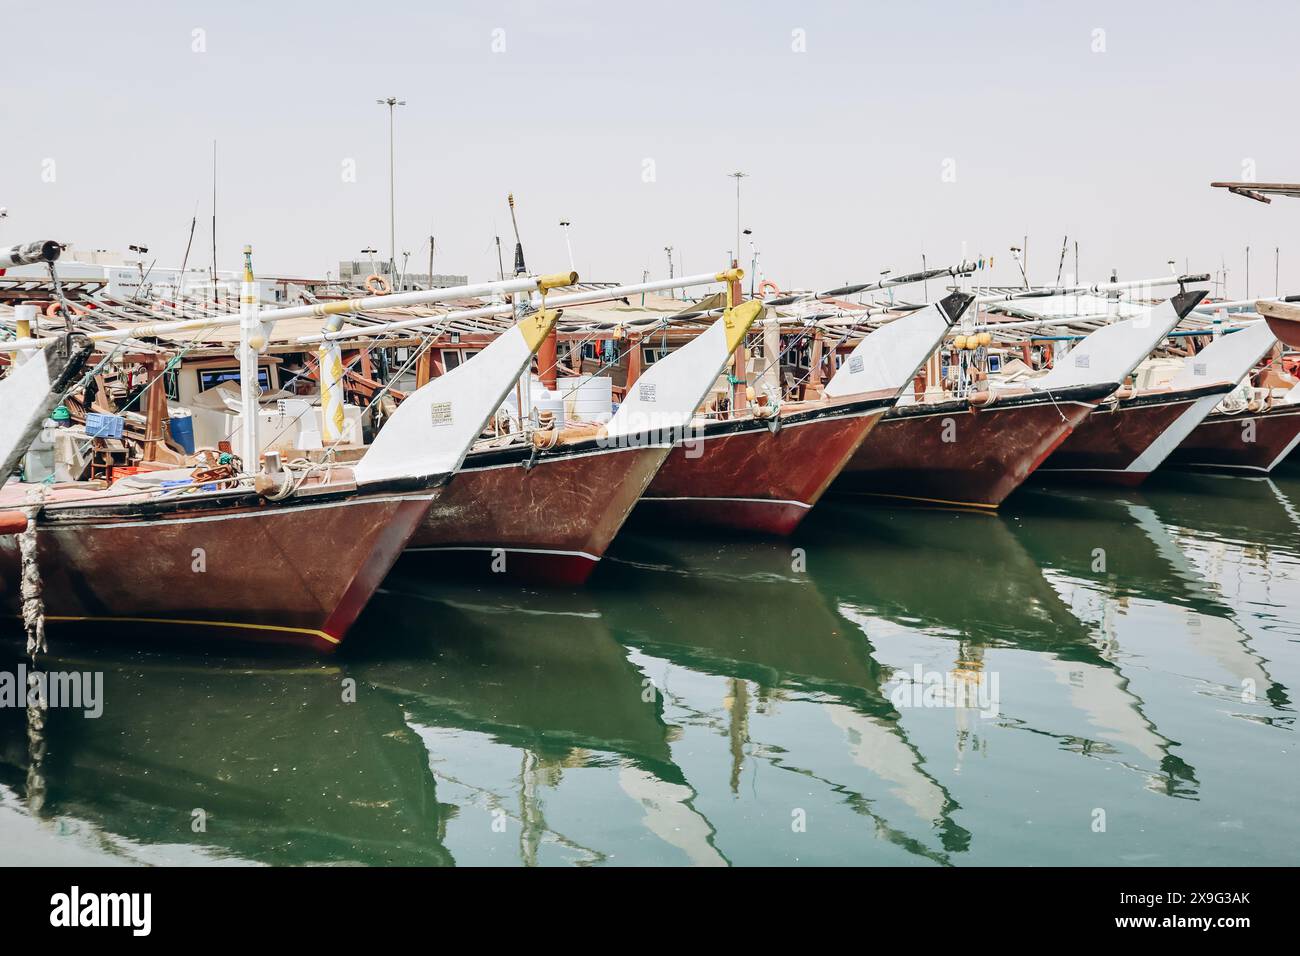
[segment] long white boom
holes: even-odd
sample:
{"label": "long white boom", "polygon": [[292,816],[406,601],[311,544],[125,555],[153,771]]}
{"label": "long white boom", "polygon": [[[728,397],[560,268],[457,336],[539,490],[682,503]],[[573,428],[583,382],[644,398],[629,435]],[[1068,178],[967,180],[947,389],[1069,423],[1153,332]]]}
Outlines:
{"label": "long white boom", "polygon": [[[272,323],[286,319],[356,313],[379,308],[418,305],[455,298],[549,290],[575,284],[578,278],[575,272],[541,276],[524,276],[498,281],[438,289],[340,300],[331,302],[261,311],[258,320],[269,327]],[[131,324],[120,328],[86,331],[85,336],[93,342],[124,338],[137,338],[240,325],[241,318],[239,313],[189,320]],[[0,342],[0,351],[12,352],[28,348],[44,348],[59,340],[55,337],[15,339]]]}
{"label": "long white boom", "polygon": [[[618,299],[641,293],[696,286],[742,278],[744,270],[736,269],[725,272],[701,274],[551,296],[545,301],[549,309]],[[295,340],[298,344],[310,344],[333,339],[350,339],[360,336],[370,336],[446,323],[511,313],[513,306],[502,303],[449,313],[399,320],[391,322],[303,336]]]}
{"label": "long white boom", "polygon": [[1124,282],[1110,282],[1061,287],[1022,290],[1004,293],[978,295],[976,301],[980,304],[990,304],[999,302],[1080,294],[1102,295],[1120,292],[1173,285],[1181,285],[1208,282],[1210,278],[1208,274],[1178,276],[1168,275],[1150,279],[1133,280]]}

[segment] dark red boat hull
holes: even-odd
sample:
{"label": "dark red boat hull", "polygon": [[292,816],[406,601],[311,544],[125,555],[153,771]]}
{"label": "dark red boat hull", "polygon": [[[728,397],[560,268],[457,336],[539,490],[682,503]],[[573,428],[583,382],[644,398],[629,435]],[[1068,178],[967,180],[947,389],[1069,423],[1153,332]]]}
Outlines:
{"label": "dark red boat hull", "polygon": [[1061,480],[1077,483],[1102,484],[1125,487],[1137,487],[1164,461],[1176,438],[1170,439],[1169,432],[1178,429],[1179,420],[1186,414],[1202,414],[1192,409],[1197,403],[1230,390],[1230,382],[1221,385],[1171,394],[1142,395],[1112,403],[1105,403],[1078,425],[1035,474],[1037,480]]}
{"label": "dark red boat hull", "polygon": [[[234,507],[189,507],[140,515],[93,514],[89,507],[42,522],[38,534],[38,558],[48,630],[75,630],[86,636],[131,634],[146,638],[214,638],[227,643],[288,645],[328,653],[335,650],[422,520],[435,490],[414,494],[360,494],[307,503]],[[16,536],[0,536],[0,593],[7,615],[20,615],[20,560]]]}
{"label": "dark red boat hull", "polygon": [[711,423],[701,436],[676,445],[637,506],[636,518],[639,523],[667,523],[780,536],[790,535],[816,503],[884,413],[886,407],[878,401],[860,407],[851,403],[790,417],[773,430],[766,421],[750,419]]}
{"label": "dark red boat hull", "polygon": [[412,559],[452,566],[457,570],[555,586],[579,586],[586,581],[671,450],[667,443],[605,448],[591,441],[578,447],[537,454],[531,467],[525,468],[529,450],[471,455],[452,479],[410,541],[407,552]]}
{"label": "dark red boat hull", "polygon": [[[1168,463],[1176,468],[1252,474],[1266,474],[1287,458],[1300,441],[1300,407],[1276,407],[1260,414],[1210,414],[1169,457]],[[1252,421],[1253,430],[1245,424]]]}
{"label": "dark red boat hull", "polygon": [[999,404],[975,411],[965,402],[948,402],[931,407],[909,406],[891,411],[856,451],[834,485],[833,493],[877,496],[959,507],[997,508],[1066,438],[1096,407],[1096,400],[1059,399],[1055,402],[1042,398],[1031,403]]}

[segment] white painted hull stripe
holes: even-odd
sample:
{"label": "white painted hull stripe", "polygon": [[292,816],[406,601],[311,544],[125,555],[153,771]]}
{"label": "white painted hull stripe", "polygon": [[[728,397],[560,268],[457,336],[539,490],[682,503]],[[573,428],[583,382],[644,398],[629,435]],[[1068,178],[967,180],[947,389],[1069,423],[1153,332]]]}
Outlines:
{"label": "white painted hull stripe", "polygon": [[1221,399],[1221,395],[1209,395],[1196,400],[1137,457],[1127,470],[1148,473],[1155,470],[1211,412]]}
{"label": "white painted hull stripe", "polygon": [[800,501],[790,500],[737,497],[705,496],[700,497],[686,496],[673,497],[665,496],[645,496],[640,499],[638,503],[647,502],[692,501],[703,501],[710,502],[721,501],[777,505],[791,505],[806,509],[811,508],[811,505]]}
{"label": "white painted hull stripe", "polygon": [[[1040,404],[1016,406],[1000,406],[996,403],[987,407],[976,409],[969,408],[965,409],[908,414],[901,414],[897,417],[884,419],[884,423],[898,423],[916,419],[932,417],[951,417],[969,414],[982,414],[986,412],[1009,411],[1027,408],[1076,406],[1096,409],[1097,403],[1089,401],[1075,401],[1059,401],[1055,403],[1045,402]],[[915,404],[896,406],[899,410],[914,408]]]}
{"label": "white painted hull stripe", "polygon": [[1280,454],[1273,461],[1268,467],[1266,471],[1271,471],[1295,449],[1300,440],[1300,433],[1298,433]]}
{"label": "white painted hull stripe", "polygon": [[[65,528],[118,529],[130,527],[142,528],[181,524],[199,524],[209,522],[265,517],[279,513],[297,513],[308,510],[317,510],[357,506],[374,503],[405,502],[432,502],[436,495],[397,495],[380,497],[364,495],[340,501],[298,505],[289,508],[252,509],[234,513],[162,519],[128,516],[119,521],[93,524],[80,524],[80,516],[76,519],[69,518],[56,524],[41,525],[41,530],[50,531]],[[85,520],[92,520],[89,515]]]}
{"label": "white painted hull stripe", "polygon": [[[552,458],[540,456],[533,463],[535,467],[547,464],[607,454],[650,449],[668,449],[673,446],[665,440],[651,443],[620,447],[596,449]],[[521,460],[474,467],[460,467],[456,473],[497,470],[508,468],[522,468],[527,459]]]}
{"label": "white painted hull stripe", "polygon": [[406,552],[427,552],[460,551],[488,552],[503,551],[508,554],[513,553],[535,554],[568,557],[580,557],[595,562],[600,562],[600,557],[586,552],[550,549],[512,547],[466,546],[426,546],[424,547],[407,547]]}

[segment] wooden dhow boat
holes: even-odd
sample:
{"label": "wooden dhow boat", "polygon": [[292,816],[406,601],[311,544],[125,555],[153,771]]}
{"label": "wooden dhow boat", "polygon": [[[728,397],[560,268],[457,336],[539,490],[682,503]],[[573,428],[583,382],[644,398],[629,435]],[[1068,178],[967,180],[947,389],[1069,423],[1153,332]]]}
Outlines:
{"label": "wooden dhow boat", "polygon": [[638,505],[640,520],[775,535],[790,535],[823,495],[949,328],[973,299],[960,293],[885,325],[867,335],[847,357],[818,399],[753,406],[746,414],[701,421],[694,433],[674,448]]}
{"label": "wooden dhow boat", "polygon": [[[1072,431],[1089,417],[1105,397],[1115,392],[1137,365],[1205,293],[1182,293],[1137,315],[1093,331],[1045,373],[1016,382],[990,381],[961,398],[930,389],[920,401],[902,402],[887,414],[881,426],[863,443],[840,477],[835,490],[946,506],[996,508],[1064,443]],[[927,371],[931,382],[939,380],[937,361],[932,359]],[[1091,286],[1094,291],[1109,291],[1139,284]],[[989,323],[983,335],[1010,324]]]}
{"label": "wooden dhow boat", "polygon": [[[560,420],[481,442],[472,450],[445,492],[434,504],[407,547],[408,556],[457,561],[459,568],[501,573],[511,578],[558,586],[578,586],[585,582],[667,458],[675,441],[762,308],[756,303],[744,303],[728,311],[689,343],[652,365],[636,382],[609,422],[569,425]],[[740,270],[673,281],[678,286],[739,279]],[[602,291],[603,296],[629,295],[659,282]],[[575,293],[557,298],[576,305],[595,297]],[[568,379],[560,378],[551,393],[565,399]]]}
{"label": "wooden dhow boat", "polygon": [[[1209,412],[1169,455],[1169,465],[1179,469],[1262,475],[1273,471],[1300,443],[1300,384],[1275,361],[1259,367],[1253,374],[1243,375],[1241,383]],[[1244,360],[1248,354],[1255,356],[1249,367],[1253,368],[1277,347],[1277,333],[1287,337],[1282,344],[1293,344],[1300,336],[1300,308],[1288,301],[1258,301],[1254,306],[1264,320],[1221,338],[1190,361],[1199,364],[1216,349],[1235,345]]]}
{"label": "wooden dhow boat", "polygon": [[1243,331],[1225,335],[1182,363],[1182,368],[1165,381],[1123,388],[1103,402],[1096,411],[1081,423],[1038,472],[1040,477],[1137,487],[1187,438],[1274,344],[1272,333],[1261,323]]}
{"label": "wooden dhow boat", "polygon": [[[363,457],[350,466],[327,462],[285,468],[271,455],[258,470],[257,415],[242,415],[241,456],[198,473],[158,471],[106,487],[80,482],[54,486],[14,482],[0,490],[0,586],[6,613],[33,617],[32,594],[19,586],[24,577],[39,573],[42,622],[105,635],[110,629],[219,637],[226,640],[281,643],[328,652],[336,648],[464,456],[550,331],[557,314],[542,304],[463,367],[418,389],[397,409]],[[371,299],[351,300],[262,312],[248,259],[240,313],[240,370],[244,410],[257,407],[257,352],[276,320],[302,315],[333,316],[375,306]],[[464,294],[541,292],[573,283],[577,276],[565,274],[390,296],[385,304],[431,302]],[[96,341],[175,330],[184,321],[89,333]],[[50,346],[46,338],[5,341],[0,349],[18,353]],[[35,535],[33,557],[25,563],[18,535]]]}

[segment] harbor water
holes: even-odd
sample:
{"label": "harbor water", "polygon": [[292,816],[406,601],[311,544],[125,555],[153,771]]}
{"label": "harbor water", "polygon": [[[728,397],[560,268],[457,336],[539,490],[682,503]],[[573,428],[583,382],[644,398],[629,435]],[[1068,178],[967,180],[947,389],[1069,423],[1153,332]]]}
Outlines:
{"label": "harbor water", "polygon": [[[490,581],[448,581],[399,565],[335,659],[219,656],[199,648],[134,646],[128,633],[103,646],[53,644],[47,669],[102,674],[102,714],[55,707],[35,734],[22,706],[0,708],[0,855],[7,864],[157,863],[511,865],[1072,865],[1294,864],[1299,832],[1292,790],[1300,768],[1294,716],[1300,676],[1300,470],[1266,479],[1157,475],[1139,492],[1030,487],[1013,496],[1000,514],[878,507],[831,500],[818,506],[792,541],[624,534],[585,590],[550,592]],[[12,637],[3,644],[7,670],[18,668],[22,646]]]}

